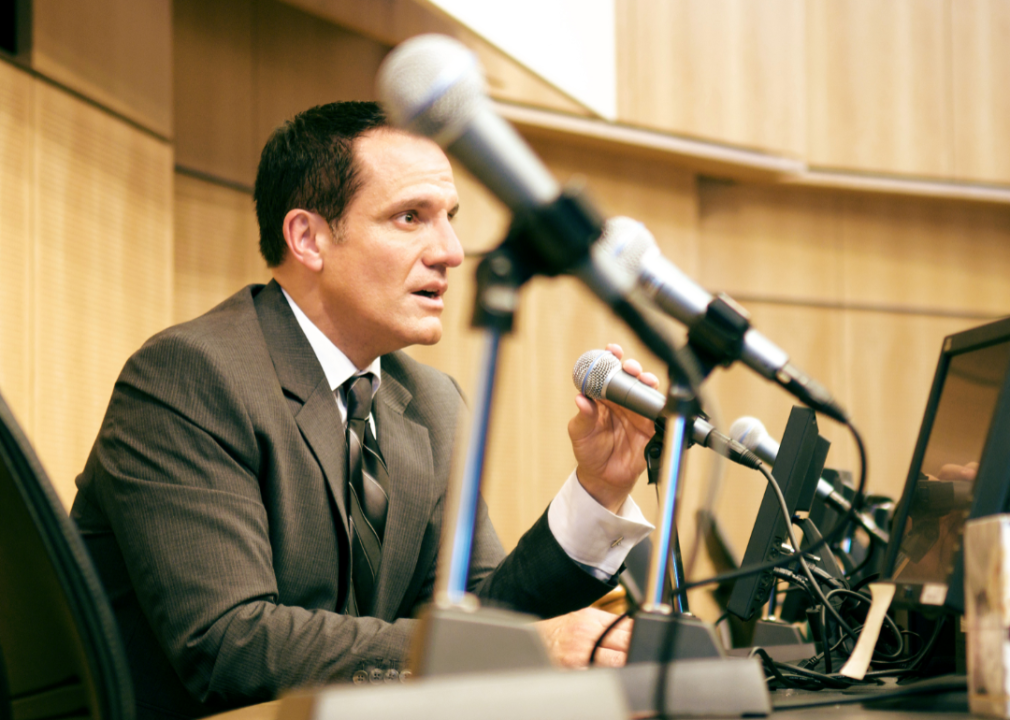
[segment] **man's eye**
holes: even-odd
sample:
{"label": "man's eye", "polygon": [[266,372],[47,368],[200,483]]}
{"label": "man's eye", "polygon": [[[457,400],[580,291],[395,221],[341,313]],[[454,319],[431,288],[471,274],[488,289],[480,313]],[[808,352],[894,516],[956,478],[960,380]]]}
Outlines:
{"label": "man's eye", "polygon": [[401,219],[405,222],[409,224],[415,222],[417,218],[416,213],[412,212],[406,212],[401,215]]}

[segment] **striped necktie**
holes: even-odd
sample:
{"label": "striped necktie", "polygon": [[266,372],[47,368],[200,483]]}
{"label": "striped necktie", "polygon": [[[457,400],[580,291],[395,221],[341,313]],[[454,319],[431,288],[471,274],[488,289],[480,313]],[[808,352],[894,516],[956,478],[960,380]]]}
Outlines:
{"label": "striped necktie", "polygon": [[344,384],[347,412],[348,481],[347,486],[348,504],[350,508],[352,567],[351,577],[352,587],[349,596],[349,612],[361,616],[371,614],[376,580],[378,574],[388,503],[388,477],[387,470],[369,423],[372,401],[372,374],[366,374],[349,378]]}

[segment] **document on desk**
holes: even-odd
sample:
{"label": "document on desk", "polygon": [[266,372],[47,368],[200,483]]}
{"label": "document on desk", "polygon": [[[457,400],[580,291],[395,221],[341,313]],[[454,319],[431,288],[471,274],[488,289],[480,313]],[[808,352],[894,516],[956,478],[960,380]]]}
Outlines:
{"label": "document on desk", "polygon": [[896,586],[889,583],[871,583],[869,587],[871,594],[871,606],[856,645],[848,660],[839,672],[843,675],[858,680],[862,680],[868,670],[886,614],[895,593]]}

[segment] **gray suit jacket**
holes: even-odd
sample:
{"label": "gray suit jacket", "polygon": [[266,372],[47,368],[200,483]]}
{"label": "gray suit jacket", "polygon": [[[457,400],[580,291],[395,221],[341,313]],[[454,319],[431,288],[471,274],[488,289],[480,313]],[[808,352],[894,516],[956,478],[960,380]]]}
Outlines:
{"label": "gray suit jacket", "polygon": [[[102,428],[81,476],[72,513],[88,544],[113,605],[131,664],[141,717],[195,717],[270,698],[291,687],[349,679],[357,670],[401,668],[415,621],[408,618],[431,594],[456,419],[462,406],[460,391],[452,379],[397,352],[382,358],[383,380],[373,408],[378,438],[390,473],[390,502],[373,618],[354,618],[341,615],[348,590],[349,555],[344,486],[346,461],[343,422],[324,373],[276,283],[246,288],[205,315],[154,336],[129,360],[116,384]],[[576,566],[556,543],[543,516],[507,558],[482,505],[473,550],[470,588],[484,599],[547,617],[585,606],[609,588]]]}

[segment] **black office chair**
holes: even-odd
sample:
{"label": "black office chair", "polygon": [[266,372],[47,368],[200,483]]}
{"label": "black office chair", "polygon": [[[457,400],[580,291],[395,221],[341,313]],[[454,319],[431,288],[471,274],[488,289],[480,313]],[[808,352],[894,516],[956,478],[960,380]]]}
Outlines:
{"label": "black office chair", "polygon": [[82,540],[61,504],[35,454],[8,407],[0,395],[0,720],[35,720],[85,718],[96,720],[133,720],[135,712],[132,684],[114,618]]}

